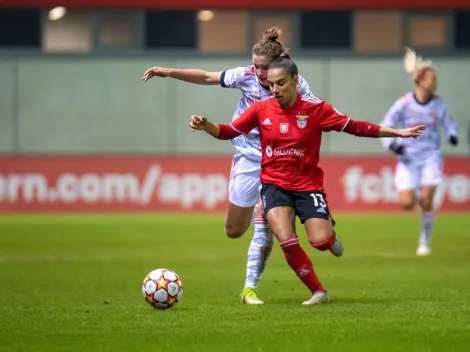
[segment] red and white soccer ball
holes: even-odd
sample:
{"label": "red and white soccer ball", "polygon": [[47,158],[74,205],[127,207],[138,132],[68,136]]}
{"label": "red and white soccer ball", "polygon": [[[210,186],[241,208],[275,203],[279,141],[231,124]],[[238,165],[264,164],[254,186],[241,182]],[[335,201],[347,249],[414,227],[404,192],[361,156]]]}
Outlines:
{"label": "red and white soccer ball", "polygon": [[162,268],[154,270],[147,275],[144,280],[142,286],[142,293],[147,303],[157,309],[167,309],[172,307],[178,303],[181,299],[183,294],[183,285],[180,278],[174,271]]}

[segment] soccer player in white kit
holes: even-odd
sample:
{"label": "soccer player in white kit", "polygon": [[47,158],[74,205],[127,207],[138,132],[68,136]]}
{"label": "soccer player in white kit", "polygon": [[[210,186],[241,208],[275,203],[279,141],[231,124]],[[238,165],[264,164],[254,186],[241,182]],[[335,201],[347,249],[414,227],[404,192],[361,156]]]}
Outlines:
{"label": "soccer player in white kit", "polygon": [[[231,141],[237,150],[233,158],[229,187],[229,204],[225,219],[225,230],[228,237],[237,238],[243,235],[251,225],[256,204],[257,208],[254,219],[255,232],[248,251],[245,286],[241,294],[242,302],[249,304],[264,304],[257,296],[256,289],[262,276],[273,245],[273,235],[265,216],[260,197],[261,148],[258,129],[256,128],[247,135],[242,135]],[[225,88],[233,88],[238,89],[243,93],[232,120],[239,118],[242,113],[255,102],[272,96],[267,79],[267,73],[270,63],[286,52],[282,44],[278,39],[282,32],[277,26],[265,31],[262,39],[253,47],[252,54],[253,65],[246,67],[238,67],[220,72],[210,72],[194,69],[178,69],[155,67],[148,69],[142,78],[145,82],[152,77],[169,77],[196,84],[207,85],[220,85]],[[313,97],[308,84],[304,78],[299,76],[298,92],[306,97]]]}
{"label": "soccer player in white kit", "polygon": [[[436,189],[443,179],[443,155],[440,136],[441,128],[445,130],[449,143],[454,146],[458,144],[458,135],[457,124],[449,115],[446,102],[435,94],[437,86],[437,75],[431,61],[424,61],[411,49],[407,49],[404,59],[405,70],[411,75],[415,84],[415,90],[406,94],[397,100],[387,112],[380,125],[387,127],[396,128],[401,125],[407,128],[419,125],[426,125],[426,129],[417,139],[380,139],[383,145],[399,156],[395,174],[395,186],[399,194],[399,200],[405,210],[412,210],[418,202],[422,212],[421,232],[416,254],[420,256],[431,254],[430,244],[432,232],[435,220],[435,214],[433,210],[433,200]],[[419,201],[417,196],[419,191]]]}

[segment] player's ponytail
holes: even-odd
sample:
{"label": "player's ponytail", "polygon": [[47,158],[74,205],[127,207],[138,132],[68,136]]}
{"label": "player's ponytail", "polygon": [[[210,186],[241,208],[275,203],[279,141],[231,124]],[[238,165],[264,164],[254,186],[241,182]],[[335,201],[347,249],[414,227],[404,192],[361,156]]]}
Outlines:
{"label": "player's ponytail", "polygon": [[421,56],[417,56],[416,52],[412,48],[407,48],[404,57],[404,67],[406,72],[412,77],[415,82],[417,82],[425,71],[429,69],[434,69],[433,64],[432,66],[432,61],[424,61]]}
{"label": "player's ponytail", "polygon": [[252,54],[258,56],[265,56],[270,58],[274,60],[278,58],[282,55],[287,54],[287,50],[284,47],[282,43],[279,39],[282,33],[282,31],[279,27],[275,26],[266,30],[263,35],[261,40],[253,46]]}

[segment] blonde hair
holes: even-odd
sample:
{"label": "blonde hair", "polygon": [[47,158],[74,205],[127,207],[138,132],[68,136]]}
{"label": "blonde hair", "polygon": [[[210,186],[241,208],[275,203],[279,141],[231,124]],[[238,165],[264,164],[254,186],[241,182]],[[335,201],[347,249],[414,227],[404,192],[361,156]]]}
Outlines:
{"label": "blonde hair", "polygon": [[276,26],[266,30],[263,35],[261,40],[253,46],[252,54],[259,56],[265,56],[269,57],[273,60],[278,59],[282,54],[287,54],[287,50],[284,47],[281,41],[278,40],[282,34],[282,30]]}
{"label": "blonde hair", "polygon": [[428,60],[423,60],[421,56],[417,56],[416,52],[411,48],[407,48],[404,57],[404,66],[405,70],[413,79],[416,82],[425,71],[429,69],[435,70],[434,65],[433,67],[432,61]]}

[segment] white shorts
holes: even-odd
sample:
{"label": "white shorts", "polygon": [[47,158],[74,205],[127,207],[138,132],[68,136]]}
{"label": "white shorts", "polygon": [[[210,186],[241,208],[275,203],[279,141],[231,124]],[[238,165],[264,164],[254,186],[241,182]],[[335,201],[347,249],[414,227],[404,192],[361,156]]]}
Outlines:
{"label": "white shorts", "polygon": [[441,158],[430,158],[422,162],[399,162],[396,168],[395,175],[395,186],[398,191],[413,190],[417,190],[422,186],[437,186],[443,181],[443,163]]}
{"label": "white shorts", "polygon": [[229,201],[233,204],[242,207],[250,207],[256,205],[260,196],[261,183],[260,178],[261,165],[260,161],[256,162],[248,159],[242,156],[236,156],[238,157],[233,159],[230,177],[229,188]]}

